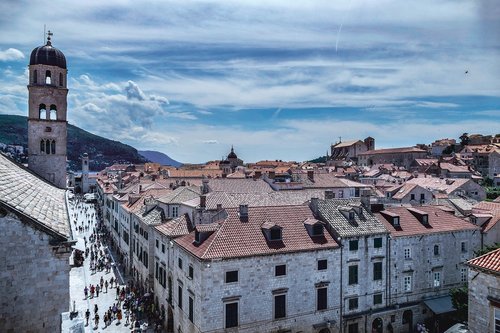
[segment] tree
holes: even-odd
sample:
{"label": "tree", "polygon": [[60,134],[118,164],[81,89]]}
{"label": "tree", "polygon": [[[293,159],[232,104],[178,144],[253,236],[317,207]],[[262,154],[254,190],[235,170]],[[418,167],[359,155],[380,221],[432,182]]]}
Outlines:
{"label": "tree", "polygon": [[466,323],[468,320],[468,289],[467,285],[457,288],[453,288],[450,290],[450,294],[452,301],[453,306],[457,309],[456,317],[459,322]]}
{"label": "tree", "polygon": [[494,245],[490,245],[486,246],[482,249],[478,250],[474,252],[475,256],[478,257],[492,251],[497,249],[500,248],[500,243],[495,243]]}
{"label": "tree", "polygon": [[468,134],[469,133],[464,133],[458,138],[461,140],[460,145],[463,147],[469,144],[470,140]]}

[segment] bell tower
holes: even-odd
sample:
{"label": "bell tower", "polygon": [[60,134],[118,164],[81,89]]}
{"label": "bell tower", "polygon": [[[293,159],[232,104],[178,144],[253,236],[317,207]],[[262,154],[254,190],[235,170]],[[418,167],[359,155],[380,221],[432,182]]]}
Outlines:
{"label": "bell tower", "polygon": [[28,106],[29,110],[28,121],[28,167],[37,174],[60,188],[66,188],[67,128],[67,71],[65,55],[60,51],[52,46],[51,38],[53,34],[49,30],[47,34],[47,41],[45,45],[35,48],[31,54],[29,68],[29,82],[28,86],[29,97]]}

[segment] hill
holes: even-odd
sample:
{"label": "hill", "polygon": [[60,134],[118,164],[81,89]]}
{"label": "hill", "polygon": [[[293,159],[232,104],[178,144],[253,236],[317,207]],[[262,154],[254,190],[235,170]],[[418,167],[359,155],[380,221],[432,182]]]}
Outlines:
{"label": "hill", "polygon": [[144,157],[152,162],[158,163],[162,165],[168,165],[176,167],[179,167],[183,164],[179,162],[175,160],[174,160],[167,155],[161,152],[155,151],[138,151],[138,153]]}
{"label": "hill", "polygon": [[[99,171],[110,165],[117,163],[143,163],[148,162],[148,159],[139,154],[135,148],[117,141],[110,140],[93,134],[73,125],[68,124],[67,130],[68,138],[67,150],[69,170],[81,170],[81,162],[80,157],[83,153],[88,152],[90,159],[90,171]],[[23,116],[9,115],[0,115],[0,142],[7,144],[17,144],[27,148],[28,141],[27,128],[27,117]]]}

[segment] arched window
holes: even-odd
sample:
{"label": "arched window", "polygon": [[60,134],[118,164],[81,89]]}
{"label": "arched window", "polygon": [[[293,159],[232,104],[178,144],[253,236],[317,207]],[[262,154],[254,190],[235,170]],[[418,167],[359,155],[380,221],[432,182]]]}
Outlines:
{"label": "arched window", "polygon": [[51,71],[49,70],[46,71],[45,83],[50,85],[51,83]]}
{"label": "arched window", "polygon": [[63,80],[63,74],[61,73],[59,73],[59,86],[63,87],[62,86],[64,85]]}
{"label": "arched window", "polygon": [[46,119],[47,117],[46,105],[44,104],[40,104],[39,107],[39,119]]}
{"label": "arched window", "polygon": [[46,154],[50,154],[50,140],[45,140],[45,150]]}
{"label": "arched window", "polygon": [[51,154],[55,154],[56,152],[56,144],[55,140],[52,140],[51,145]]}
{"label": "arched window", "polygon": [[33,83],[36,84],[37,84],[37,70],[34,70],[33,75]]}
{"label": "arched window", "polygon": [[45,152],[45,140],[42,139],[40,142],[40,152],[43,153]]}
{"label": "arched window", "polygon": [[50,106],[49,119],[52,120],[57,120],[57,110],[56,105],[52,105]]}

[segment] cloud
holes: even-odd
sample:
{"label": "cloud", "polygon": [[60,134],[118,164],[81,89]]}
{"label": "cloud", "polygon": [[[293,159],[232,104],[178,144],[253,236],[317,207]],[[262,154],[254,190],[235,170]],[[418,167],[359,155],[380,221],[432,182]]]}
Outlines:
{"label": "cloud", "polygon": [[20,50],[13,48],[8,48],[8,49],[4,51],[0,51],[0,61],[11,61],[15,60],[24,59],[25,56],[24,55]]}
{"label": "cloud", "polygon": [[129,80],[127,83],[129,84],[125,87],[125,90],[127,95],[127,99],[131,100],[132,99],[136,99],[140,101],[142,101],[146,99],[146,97],[142,90],[141,90],[135,82]]}
{"label": "cloud", "polygon": [[203,140],[202,142],[205,144],[218,144],[218,141],[213,139],[209,140]]}

